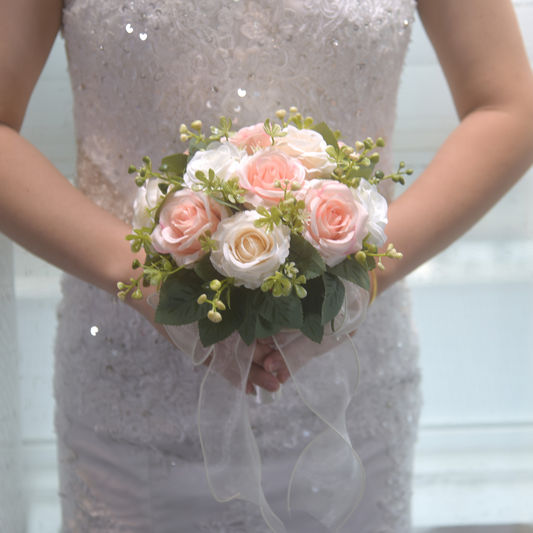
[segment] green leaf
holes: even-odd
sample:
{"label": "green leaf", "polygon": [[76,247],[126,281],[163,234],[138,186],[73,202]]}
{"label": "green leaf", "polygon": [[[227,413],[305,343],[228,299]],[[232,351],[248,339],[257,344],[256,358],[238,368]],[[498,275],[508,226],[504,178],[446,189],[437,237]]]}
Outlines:
{"label": "green leaf", "polygon": [[219,273],[215,268],[212,263],[210,259],[210,254],[206,254],[198,261],[194,271],[204,282],[208,282],[214,279],[222,280],[226,277]]}
{"label": "green leaf", "polygon": [[368,273],[364,266],[360,265],[355,259],[347,258],[339,264],[333,267],[327,267],[327,272],[333,274],[349,281],[367,290],[370,288],[370,281]]}
{"label": "green leaf", "polygon": [[322,312],[321,321],[323,326],[335,318],[339,312],[343,304],[345,295],[345,289],[340,279],[335,275],[326,272],[322,276],[325,291],[323,304],[322,305]]}
{"label": "green leaf", "polygon": [[320,276],[326,271],[326,266],[322,258],[314,246],[299,235],[295,234],[291,234],[290,251],[288,259],[289,262],[294,262],[299,270],[299,274],[305,276],[307,280],[310,280]]}
{"label": "green leaf", "polygon": [[257,319],[255,333],[256,338],[259,339],[270,337],[274,335],[280,331],[284,327],[281,325],[274,324],[261,316],[257,314]]}
{"label": "green leaf", "polygon": [[209,310],[209,306],[204,304],[200,306],[197,302],[198,297],[202,294],[207,292],[202,288],[203,280],[199,277],[191,270],[183,270],[167,278],[161,287],[159,303],[155,315],[155,322],[166,325],[183,325],[195,322],[206,317]]}
{"label": "green leaf", "polygon": [[368,271],[370,271],[376,268],[377,265],[376,264],[375,258],[371,256],[367,256],[366,258],[367,268],[368,266]]}
{"label": "green leaf", "polygon": [[313,341],[319,343],[323,340],[324,326],[321,322],[321,311],[324,300],[324,284],[321,277],[319,277],[306,283],[307,296],[301,300],[304,315],[303,326],[300,328],[303,334]]}
{"label": "green leaf", "polygon": [[287,296],[274,297],[271,291],[264,292],[259,291],[255,298],[254,304],[259,315],[274,324],[280,325],[283,327],[299,329],[303,324],[303,315],[301,302],[299,298],[293,293]]}
{"label": "green leaf", "polygon": [[371,163],[368,167],[359,166],[359,170],[352,169],[349,173],[349,175],[350,179],[356,177],[363,178],[367,180],[369,180],[372,176],[374,172],[375,166],[375,164],[371,162]]}
{"label": "green leaf", "polygon": [[[236,328],[240,327],[245,318],[248,309],[247,304],[249,294],[251,294],[253,300],[253,291],[244,287],[239,287],[231,286],[230,291],[232,292],[225,291],[223,295],[223,300],[227,308],[233,311]],[[231,294],[231,303],[230,301],[229,294]]]}
{"label": "green leaf", "polygon": [[237,330],[243,321],[246,313],[246,292],[252,292],[247,289],[238,287],[232,287],[231,309],[227,300],[227,292],[224,293],[222,300],[226,305],[226,309],[220,312],[222,316],[222,321],[218,323],[214,323],[207,318],[198,321],[200,338],[203,346],[206,347],[221,341],[227,338],[236,330]]}
{"label": "green leaf", "polygon": [[170,174],[174,174],[178,176],[183,176],[187,165],[188,160],[188,156],[182,153],[172,154],[174,155],[167,156],[162,159],[162,164],[166,164],[169,167],[167,172]]}
{"label": "green leaf", "polygon": [[222,312],[223,318],[221,322],[215,323],[207,318],[202,319],[198,323],[200,338],[203,346],[207,347],[224,340],[232,334],[237,329],[232,310],[228,309]]}
{"label": "green leaf", "polygon": [[321,134],[328,145],[333,146],[337,150],[339,150],[338,142],[329,126],[325,122],[321,122],[309,128]]}
{"label": "green leaf", "polygon": [[190,161],[196,152],[200,150],[205,150],[207,146],[205,142],[203,141],[197,141],[193,136],[190,140],[189,145],[189,152],[188,161]]}
{"label": "green leaf", "polygon": [[238,328],[239,333],[244,342],[249,346],[256,337],[257,312],[253,304],[256,295],[254,291],[245,289],[246,292],[244,296],[245,304],[245,311],[243,320]]}

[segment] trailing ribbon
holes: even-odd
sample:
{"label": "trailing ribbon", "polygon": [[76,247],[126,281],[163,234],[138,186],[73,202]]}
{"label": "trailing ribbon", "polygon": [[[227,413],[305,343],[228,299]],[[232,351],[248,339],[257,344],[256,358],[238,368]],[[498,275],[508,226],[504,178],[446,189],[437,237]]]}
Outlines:
{"label": "trailing ribbon", "polygon": [[[350,335],[364,320],[368,303],[368,292],[346,281],[346,298],[343,308],[335,320],[335,331],[324,337],[321,344],[314,343],[298,331],[282,331],[274,336],[272,345],[280,351],[292,376],[297,391],[304,402],[328,427],[307,446],[296,462],[288,489],[288,509],[307,511],[332,531],[337,531],[346,522],[357,506],[364,490],[364,471],[358,456],[352,447],[346,428],[346,410],[355,392],[359,377],[359,365],[355,347]],[[202,364],[208,357],[212,358],[201,386],[198,410],[198,425],[208,482],[215,499],[222,502],[237,498],[249,501],[259,506],[266,523],[274,533],[286,533],[285,527],[268,505],[261,486],[261,464],[259,452],[248,418],[245,390],[256,342],[247,347],[236,331],[223,342],[206,348],[201,344],[196,323],[184,326],[164,326],[175,345],[197,365]],[[148,301],[156,308],[158,299],[155,293]]]}

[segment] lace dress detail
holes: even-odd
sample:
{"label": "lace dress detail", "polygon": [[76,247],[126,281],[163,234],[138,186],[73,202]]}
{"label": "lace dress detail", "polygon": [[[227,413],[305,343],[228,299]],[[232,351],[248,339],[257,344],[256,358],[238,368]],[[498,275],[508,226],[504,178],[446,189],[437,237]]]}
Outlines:
{"label": "lace dress detail", "polygon": [[[379,135],[389,141],[382,154],[382,169],[391,166],[391,142],[399,78],[413,20],[415,0],[162,0],[66,0],[63,22],[73,88],[78,147],[78,183],[88,197],[123,220],[130,220],[136,189],[125,169],[146,154],[154,160],[186,148],[179,142],[179,126],[200,117],[205,124],[216,124],[221,115],[229,116],[237,127],[256,123],[281,107],[298,106],[300,111],[343,131],[348,142]],[[202,458],[196,422],[198,391],[206,369],[196,368],[134,311],[110,295],[73,278],[65,277],[57,337],[55,386],[65,532],[135,531],[112,510],[112,505],[96,485],[74,445],[77,430],[112,450],[119,449],[145,466],[144,482],[151,486],[153,493],[145,498],[153,503],[157,483],[164,484],[178,472],[201,465]],[[347,415],[355,450],[362,443],[379,440],[391,467],[373,502],[379,517],[375,532],[409,532],[410,459],[420,404],[416,338],[411,322],[409,300],[401,283],[378,298],[356,339],[361,365],[361,383]],[[305,406],[290,383],[284,388],[282,401],[259,407],[250,398],[250,418],[266,470],[285,457],[295,457],[324,426]],[[267,532],[261,518],[243,502],[233,502],[226,507],[219,505],[210,516],[200,517],[183,532],[220,533]],[[139,531],[168,531],[151,523]],[[383,191],[391,199],[391,189]]]}

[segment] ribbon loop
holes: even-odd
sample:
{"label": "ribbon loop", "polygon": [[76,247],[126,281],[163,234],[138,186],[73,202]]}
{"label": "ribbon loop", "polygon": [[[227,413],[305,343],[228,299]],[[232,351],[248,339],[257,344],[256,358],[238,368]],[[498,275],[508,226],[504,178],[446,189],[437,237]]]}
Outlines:
{"label": "ribbon loop", "polygon": [[[320,521],[332,531],[337,531],[348,519],[359,502],[364,486],[364,470],[356,453],[353,449],[346,428],[346,410],[355,392],[359,377],[359,364],[356,351],[349,333],[354,331],[364,320],[368,301],[368,292],[345,281],[346,299],[343,308],[335,320],[335,330],[325,335],[321,344],[314,343],[298,331],[282,331],[273,337],[273,345],[282,353],[301,399],[328,427],[303,450],[294,468],[288,492],[288,508],[304,510]],[[236,331],[222,342],[207,348],[202,347],[196,323],[184,326],[164,326],[175,345],[198,366],[213,356],[201,386],[198,410],[198,425],[209,486],[216,500],[222,502],[238,497],[258,505],[267,524],[274,533],[286,533],[283,523],[272,511],[265,498],[261,485],[261,464],[259,452],[249,421],[245,390],[256,342],[247,347]],[[149,302],[155,309],[158,301],[158,294],[149,297]]]}

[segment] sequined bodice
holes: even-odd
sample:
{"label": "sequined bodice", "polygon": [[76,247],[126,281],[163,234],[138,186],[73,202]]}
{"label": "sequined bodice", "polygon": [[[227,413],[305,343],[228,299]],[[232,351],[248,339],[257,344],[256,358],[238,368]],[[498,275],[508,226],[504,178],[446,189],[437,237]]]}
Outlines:
{"label": "sequined bodice", "polygon": [[[179,142],[179,125],[200,118],[205,125],[218,123],[221,114],[230,117],[237,128],[263,120],[281,107],[297,106],[303,115],[326,121],[344,133],[346,142],[377,136],[390,140],[395,114],[396,92],[413,19],[414,0],[66,0],[63,23],[74,95],[74,108],[78,145],[78,177],[80,188],[95,202],[125,220],[129,219],[136,188],[126,168],[146,154],[154,160],[186,148]],[[81,418],[99,435],[167,459],[173,466],[183,461],[201,461],[196,422],[196,406],[203,368],[195,368],[131,309],[107,294],[67,277],[60,311],[55,388],[59,406],[57,420],[59,440],[65,442],[70,420]],[[357,336],[363,378],[347,423],[361,435],[386,434],[394,448],[395,478],[388,480],[380,500],[407,499],[406,463],[413,434],[411,426],[418,413],[416,344],[410,324],[409,306],[401,286],[380,297]],[[321,427],[320,421],[303,405],[290,383],[285,387],[282,401],[269,406],[252,407],[250,415],[263,460],[301,449]],[[101,502],[89,502],[87,486],[70,470],[70,492],[84,494],[84,505],[99,517]],[[390,165],[390,142],[381,157],[384,169]],[[216,524],[200,530],[219,533],[227,530]]]}
{"label": "sequined bodice", "polygon": [[[79,177],[82,188],[97,201],[127,219],[135,191],[124,170],[147,154],[155,160],[184,149],[179,140],[179,125],[200,118],[206,125],[217,124],[221,114],[230,117],[236,127],[253,124],[270,116],[281,107],[297,106],[302,113],[327,122],[344,133],[348,143],[368,136],[389,138],[392,131],[399,78],[413,18],[414,0],[183,0],[102,0],[96,4],[90,0],[67,0],[64,18],[64,27],[75,99],[75,117],[80,154]],[[390,152],[385,149],[385,165]]]}

